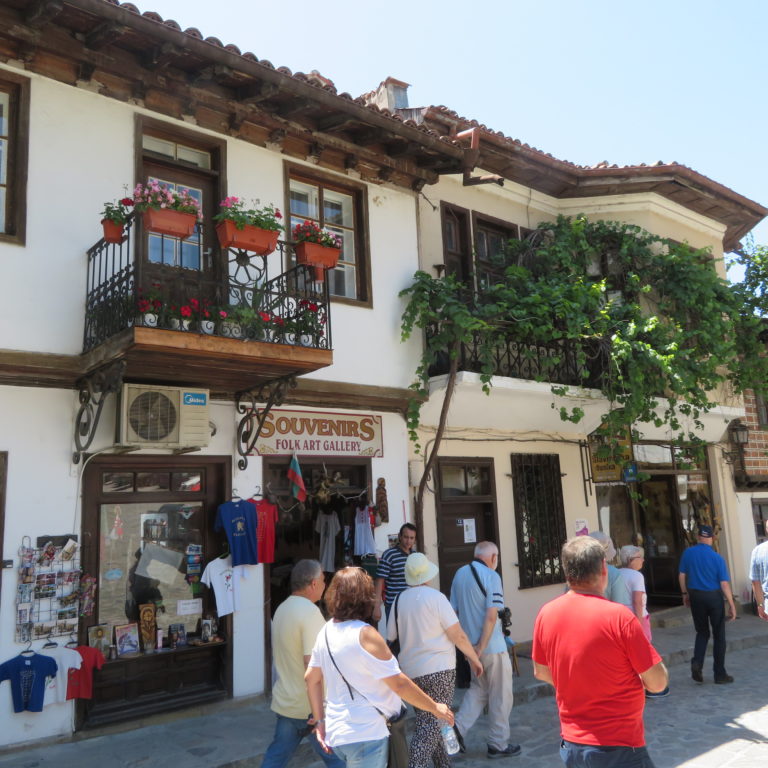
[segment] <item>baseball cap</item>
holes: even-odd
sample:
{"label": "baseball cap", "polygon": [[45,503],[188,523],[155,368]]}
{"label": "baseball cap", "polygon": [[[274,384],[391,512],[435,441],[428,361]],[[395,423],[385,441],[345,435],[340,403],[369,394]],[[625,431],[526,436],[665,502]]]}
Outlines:
{"label": "baseball cap", "polygon": [[713,538],[713,528],[708,525],[699,525],[698,530],[699,536],[707,538]]}

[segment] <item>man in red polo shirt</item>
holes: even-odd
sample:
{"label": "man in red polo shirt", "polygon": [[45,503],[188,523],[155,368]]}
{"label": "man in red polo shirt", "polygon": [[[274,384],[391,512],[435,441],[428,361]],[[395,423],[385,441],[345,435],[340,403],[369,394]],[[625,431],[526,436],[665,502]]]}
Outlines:
{"label": "man in red polo shirt", "polygon": [[654,768],[645,745],[643,724],[644,692],[661,692],[667,685],[668,675],[659,655],[645,637],[637,619],[626,606],[608,601],[603,597],[608,578],[604,552],[600,543],[590,537],[580,536],[567,541],[562,550],[562,562],[569,588],[567,593],[543,606],[536,620],[533,643],[534,674],[539,679],[554,684],[561,723],[561,757],[567,768]]}

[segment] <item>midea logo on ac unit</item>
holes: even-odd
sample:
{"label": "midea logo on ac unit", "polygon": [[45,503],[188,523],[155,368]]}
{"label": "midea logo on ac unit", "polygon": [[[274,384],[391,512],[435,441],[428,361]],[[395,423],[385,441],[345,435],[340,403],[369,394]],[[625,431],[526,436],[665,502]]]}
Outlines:
{"label": "midea logo on ac unit", "polygon": [[189,392],[183,392],[183,404],[188,405],[205,406],[207,402],[207,397],[205,394]]}

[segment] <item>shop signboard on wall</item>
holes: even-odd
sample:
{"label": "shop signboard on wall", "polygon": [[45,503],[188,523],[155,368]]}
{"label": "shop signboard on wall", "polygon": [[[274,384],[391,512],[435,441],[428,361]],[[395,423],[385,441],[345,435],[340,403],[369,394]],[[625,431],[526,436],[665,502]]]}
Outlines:
{"label": "shop signboard on wall", "polygon": [[624,463],[630,461],[632,457],[630,437],[622,437],[618,439],[618,456],[599,457],[598,453],[600,448],[606,445],[604,442],[590,435],[589,440],[589,452],[592,471],[592,481],[596,483],[603,482],[622,482],[622,471]]}
{"label": "shop signboard on wall", "polygon": [[327,455],[353,457],[383,457],[382,416],[366,414],[335,413],[282,409],[272,409],[267,416],[260,436],[255,446],[255,452],[260,455],[289,455],[295,452],[301,456],[314,456]]}

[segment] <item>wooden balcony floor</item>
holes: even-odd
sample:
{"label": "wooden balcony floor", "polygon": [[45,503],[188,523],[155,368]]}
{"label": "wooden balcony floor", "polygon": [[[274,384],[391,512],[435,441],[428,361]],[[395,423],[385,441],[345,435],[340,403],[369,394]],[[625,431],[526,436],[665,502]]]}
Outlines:
{"label": "wooden balcony floor", "polygon": [[207,388],[213,393],[228,394],[252,388],[276,378],[289,375],[301,375],[332,365],[333,351],[302,346],[242,340],[189,332],[140,327],[133,327],[120,333],[84,355],[84,371],[89,372],[111,362],[123,359],[128,364],[123,378],[129,381]]}

